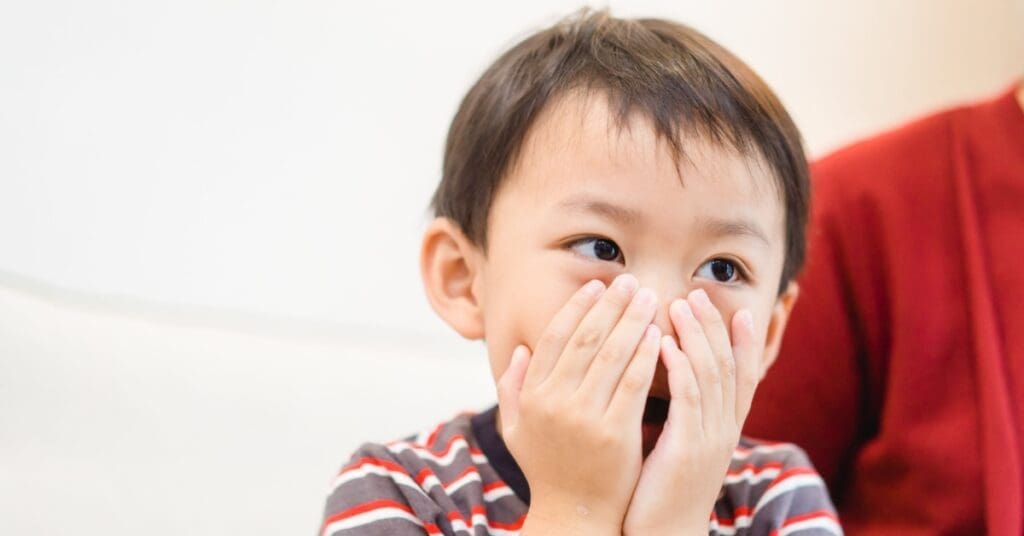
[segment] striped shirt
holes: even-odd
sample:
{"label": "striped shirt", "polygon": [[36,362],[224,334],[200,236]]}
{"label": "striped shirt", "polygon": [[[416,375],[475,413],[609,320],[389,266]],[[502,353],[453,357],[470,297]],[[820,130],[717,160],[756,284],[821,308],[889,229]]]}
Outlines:
{"label": "striped shirt", "polygon": [[[480,413],[464,413],[405,439],[384,444],[363,444],[334,478],[329,491],[320,536],[379,535],[518,535],[529,506],[529,490],[525,477],[498,434],[495,424],[497,406]],[[823,481],[799,447],[784,443],[765,443],[742,438],[734,453],[720,494],[709,521],[709,535],[839,535],[843,534]]]}

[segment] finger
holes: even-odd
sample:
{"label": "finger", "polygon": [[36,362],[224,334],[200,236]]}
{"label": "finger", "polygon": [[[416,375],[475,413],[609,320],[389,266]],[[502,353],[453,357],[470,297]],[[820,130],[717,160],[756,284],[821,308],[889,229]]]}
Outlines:
{"label": "finger", "polygon": [[706,292],[702,289],[697,289],[690,294],[689,301],[695,316],[701,324],[715,360],[721,384],[722,400],[722,416],[735,416],[736,378],[736,366],[729,334],[725,323],[720,313],[710,300]]}
{"label": "finger", "polygon": [[642,419],[647,399],[647,395],[650,390],[658,360],[661,330],[651,323],[645,331],[639,344],[629,363],[618,382],[605,414],[610,422],[635,424],[639,427]]}
{"label": "finger", "polygon": [[636,278],[629,274],[620,274],[613,282],[584,317],[575,331],[569,339],[549,376],[573,391],[579,388],[585,374],[595,356],[631,302],[639,284]]}
{"label": "finger", "polygon": [[628,366],[656,312],[657,298],[652,289],[642,288],[637,292],[614,328],[598,351],[585,375],[582,383],[577,391],[577,397],[581,402],[599,410],[603,413],[607,408],[624,371]]}
{"label": "finger", "polygon": [[738,429],[742,430],[742,426],[749,412],[756,389],[761,377],[761,357],[753,330],[753,321],[751,312],[747,309],[742,309],[735,314],[732,319],[733,351],[736,361],[737,374],[736,419]]}
{"label": "finger", "polygon": [[550,374],[569,339],[577,329],[580,322],[605,290],[603,282],[596,280],[592,280],[578,289],[562,308],[558,311],[549,323],[534,348],[533,356],[524,381],[524,386],[531,386],[541,383]]}
{"label": "finger", "polygon": [[514,350],[507,368],[497,383],[497,392],[500,412],[502,417],[501,421],[503,430],[514,427],[518,416],[518,401],[530,359],[530,353],[527,347],[519,344]]}
{"label": "finger", "polygon": [[687,300],[677,299],[670,308],[670,317],[679,336],[681,350],[685,353],[694,372],[700,391],[702,423],[705,430],[710,431],[721,425],[722,399],[721,382],[716,363],[703,328],[694,315],[691,307]]}
{"label": "finger", "polygon": [[678,436],[683,441],[691,440],[703,436],[702,402],[702,394],[689,358],[680,348],[671,336],[664,336],[661,341],[661,358],[666,367],[671,398],[665,429],[662,433],[669,432]]}

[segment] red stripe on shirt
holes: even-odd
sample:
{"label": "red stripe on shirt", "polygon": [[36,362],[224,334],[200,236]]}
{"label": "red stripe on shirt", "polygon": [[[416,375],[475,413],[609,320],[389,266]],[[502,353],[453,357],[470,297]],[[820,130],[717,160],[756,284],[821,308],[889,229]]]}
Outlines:
{"label": "red stripe on shirt", "polygon": [[444,426],[445,422],[442,422],[437,425],[428,437],[425,445],[428,449],[433,447],[439,433]]}
{"label": "red stripe on shirt", "polygon": [[496,489],[504,487],[508,487],[507,483],[501,480],[499,480],[483,485],[482,488],[484,492],[488,492]]}
{"label": "red stripe on shirt", "polygon": [[458,475],[450,480],[443,486],[447,488],[450,485],[469,474],[475,474],[479,475],[476,467],[472,465],[468,467]]}
{"label": "red stripe on shirt", "polygon": [[777,478],[766,488],[766,491],[788,479],[795,476],[806,475],[813,475],[818,476],[818,473],[814,469],[807,467],[796,467],[787,470],[779,474]]}
{"label": "red stripe on shirt", "polygon": [[783,466],[782,462],[769,462],[759,466],[751,463],[744,464],[740,469],[727,471],[727,476],[739,476],[743,471],[749,470],[756,474],[768,469],[781,469]]}
{"label": "red stripe on shirt", "polygon": [[429,467],[425,467],[416,475],[414,479],[419,486],[423,487],[426,479],[431,476],[435,476],[437,478],[435,474]]}
{"label": "red stripe on shirt", "polygon": [[785,528],[796,523],[813,519],[829,519],[839,524],[838,516],[827,510],[819,510],[790,517],[785,520],[779,528],[772,529],[769,534],[769,536],[778,536],[781,529]]}
{"label": "red stripe on shirt", "polygon": [[752,516],[752,512],[751,509],[745,506],[741,506],[733,509],[733,518],[718,518],[716,514],[712,512],[711,519],[717,522],[720,526],[735,526],[735,519],[744,516]]}
{"label": "red stripe on shirt", "polygon": [[361,514],[375,510],[382,509],[397,509],[407,513],[413,516],[413,510],[408,506],[390,499],[380,499],[358,505],[338,513],[325,518],[321,527],[320,533],[323,534],[330,524]]}
{"label": "red stripe on shirt", "polygon": [[388,469],[388,470],[400,472],[404,474],[408,474],[407,470],[403,467],[391,461],[368,457],[363,457],[343,468],[338,474],[339,477],[345,473],[359,468],[365,465],[372,465]]}
{"label": "red stripe on shirt", "polygon": [[827,518],[832,520],[838,522],[837,516],[826,510],[818,510],[811,512],[798,515],[788,518],[782,523],[781,528],[783,528],[796,523],[817,518]]}

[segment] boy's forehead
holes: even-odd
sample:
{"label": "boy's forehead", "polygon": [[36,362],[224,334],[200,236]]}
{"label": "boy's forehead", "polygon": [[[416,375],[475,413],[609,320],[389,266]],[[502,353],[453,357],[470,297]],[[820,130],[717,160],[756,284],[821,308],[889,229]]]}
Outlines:
{"label": "boy's forehead", "polygon": [[572,92],[553,100],[539,115],[528,133],[518,157],[507,179],[542,205],[561,205],[585,193],[618,200],[620,205],[634,200],[638,205],[628,210],[644,213],[656,210],[661,203],[650,204],[650,196],[655,194],[667,202],[683,199],[698,202],[708,208],[751,210],[759,207],[783,219],[783,208],[771,171],[762,159],[746,156],[727,144],[714,142],[705,136],[688,135],[681,140],[682,154],[676,154],[669,140],[658,134],[650,120],[640,113],[631,113],[622,122],[601,92]]}

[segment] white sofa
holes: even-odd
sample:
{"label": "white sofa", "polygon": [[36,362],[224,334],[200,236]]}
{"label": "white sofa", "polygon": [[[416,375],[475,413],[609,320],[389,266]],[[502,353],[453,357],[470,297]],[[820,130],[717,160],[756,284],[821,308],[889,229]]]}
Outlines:
{"label": "white sofa", "polygon": [[23,280],[0,282],[0,378],[0,534],[76,534],[316,534],[328,480],[361,441],[397,439],[463,410],[480,410],[495,402],[483,345],[451,339],[431,340],[384,330],[377,336],[324,326],[184,308],[176,309],[61,291]]}

